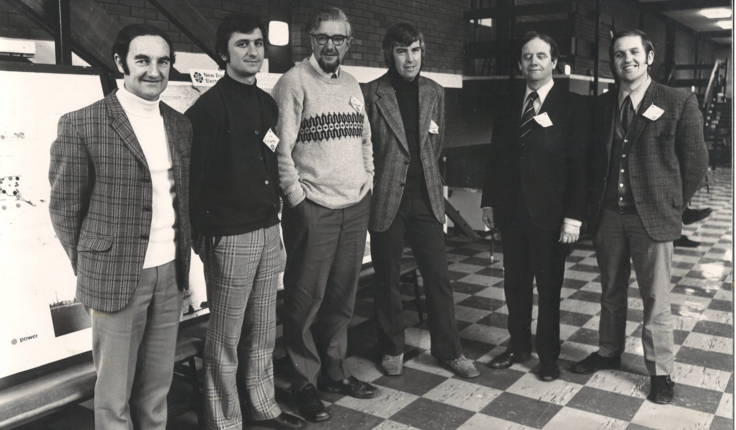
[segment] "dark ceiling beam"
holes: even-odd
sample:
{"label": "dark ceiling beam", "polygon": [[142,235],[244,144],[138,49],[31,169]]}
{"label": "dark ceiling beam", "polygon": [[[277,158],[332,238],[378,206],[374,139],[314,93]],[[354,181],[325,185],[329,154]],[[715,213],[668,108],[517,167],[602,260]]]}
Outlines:
{"label": "dark ceiling beam", "polygon": [[685,10],[700,9],[720,7],[731,7],[731,0],[700,0],[696,1],[690,0],[675,0],[671,1],[644,2],[639,5],[641,10],[648,12],[667,12]]}
{"label": "dark ceiling beam", "polygon": [[714,31],[706,31],[698,32],[697,34],[704,37],[715,38],[719,38],[732,37],[732,31],[730,30],[718,30]]}
{"label": "dark ceiling beam", "polygon": [[[94,66],[102,68],[110,72],[117,72],[117,68],[111,56],[110,51],[115,37],[121,26],[118,22],[108,16],[106,12],[92,0],[75,0],[70,2],[71,40],[72,50],[85,61]],[[27,16],[41,28],[53,36],[57,34],[59,30],[58,15],[58,0],[6,0]]]}
{"label": "dark ceiling beam", "polygon": [[208,20],[187,0],[150,0],[148,1],[206,54],[216,62],[219,60],[214,49],[216,37],[216,27]]}
{"label": "dark ceiling beam", "polygon": [[[514,7],[514,16],[523,16],[544,15],[562,13],[572,13],[576,12],[577,3],[573,1],[562,2],[543,4],[520,5]],[[489,7],[491,8],[473,9],[464,13],[464,17],[466,21],[479,19],[494,18],[500,13],[506,13],[506,9],[495,7]]]}

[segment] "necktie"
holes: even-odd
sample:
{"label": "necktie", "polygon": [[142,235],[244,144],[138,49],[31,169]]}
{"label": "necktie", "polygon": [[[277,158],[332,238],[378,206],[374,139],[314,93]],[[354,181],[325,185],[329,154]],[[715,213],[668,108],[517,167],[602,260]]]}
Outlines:
{"label": "necktie", "polygon": [[635,114],[630,96],[627,96],[624,101],[621,107],[621,123],[625,135],[627,133],[633,120]]}
{"label": "necktie", "polygon": [[535,114],[534,106],[534,102],[538,97],[538,93],[534,91],[529,94],[528,99],[521,121],[520,132],[520,137],[524,137],[531,129],[531,122]]}

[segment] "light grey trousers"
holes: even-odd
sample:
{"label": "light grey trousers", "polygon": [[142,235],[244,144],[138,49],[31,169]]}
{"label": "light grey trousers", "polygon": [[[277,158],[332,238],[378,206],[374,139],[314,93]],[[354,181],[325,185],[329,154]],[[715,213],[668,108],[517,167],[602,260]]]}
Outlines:
{"label": "light grey trousers", "polygon": [[95,428],[106,430],[164,430],[167,422],[167,395],[171,385],[178,329],[181,312],[182,294],[177,287],[175,261],[152,268],[143,269],[136,289],[126,308],[114,313],[106,313],[85,307],[92,320],[93,357],[97,373],[94,398]]}
{"label": "light grey trousers", "polygon": [[671,375],[674,367],[674,352],[673,321],[669,297],[673,247],[673,242],[660,242],[652,240],[646,232],[638,214],[620,214],[606,209],[602,210],[598,228],[593,237],[597,260],[601,273],[602,292],[601,297],[600,340],[600,355],[606,357],[620,356],[624,352],[627,315],[629,278],[631,273],[631,261],[633,261],[637,281],[644,307],[642,341],[646,368],[651,375]]}

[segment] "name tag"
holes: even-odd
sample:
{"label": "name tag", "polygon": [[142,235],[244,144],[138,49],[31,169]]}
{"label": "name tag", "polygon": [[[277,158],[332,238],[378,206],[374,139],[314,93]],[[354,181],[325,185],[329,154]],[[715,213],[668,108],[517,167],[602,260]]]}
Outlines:
{"label": "name tag", "polygon": [[357,98],[355,96],[351,96],[350,100],[350,104],[359,114],[360,112],[361,114],[363,105],[361,101]]}
{"label": "name tag", "polygon": [[664,112],[664,110],[653,104],[641,115],[653,121],[655,121],[659,118],[661,117]]}
{"label": "name tag", "polygon": [[438,134],[439,132],[439,128],[437,124],[432,120],[431,120],[429,129],[429,133],[432,134]]}
{"label": "name tag", "polygon": [[543,113],[535,116],[532,118],[541,126],[545,128],[549,127],[553,125],[551,121],[551,120],[546,112]]}
{"label": "name tag", "polygon": [[279,139],[271,129],[269,127],[269,129],[265,136],[263,140],[264,144],[273,152],[275,152],[276,147],[277,147],[280,140]]}

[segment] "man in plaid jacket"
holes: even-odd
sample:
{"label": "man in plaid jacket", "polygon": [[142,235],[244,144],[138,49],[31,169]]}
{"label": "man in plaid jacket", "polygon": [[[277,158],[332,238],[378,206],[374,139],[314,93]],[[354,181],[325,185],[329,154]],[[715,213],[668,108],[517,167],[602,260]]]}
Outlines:
{"label": "man in plaid jacket", "polygon": [[192,132],[189,120],[160,101],[159,97],[166,87],[175,54],[167,33],[149,25],[138,24],[125,27],[118,34],[112,50],[115,62],[124,76],[125,86],[86,108],[61,116],[57,138],[52,145],[49,177],[51,186],[50,212],[53,225],[77,276],[77,297],[84,305],[92,320],[93,356],[97,373],[94,404],[96,428],[126,430],[130,428],[165,429],[167,414],[166,398],[171,382],[183,290],[187,288],[190,252],[190,231],[188,201],[189,170]]}

